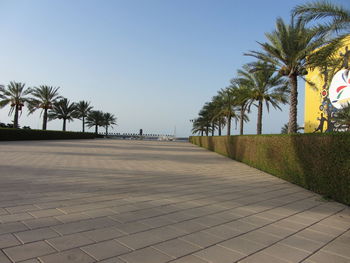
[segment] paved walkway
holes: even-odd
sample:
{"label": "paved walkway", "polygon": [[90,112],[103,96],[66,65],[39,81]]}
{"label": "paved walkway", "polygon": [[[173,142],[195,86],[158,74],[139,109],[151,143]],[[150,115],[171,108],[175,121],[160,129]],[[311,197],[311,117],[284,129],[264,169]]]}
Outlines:
{"label": "paved walkway", "polygon": [[319,263],[350,262],[350,208],[338,203],[325,201],[320,196],[257,170],[187,143],[103,140],[67,141],[0,142],[0,262],[87,263],[93,262],[114,263],[182,263],[283,262],[315,262]]}

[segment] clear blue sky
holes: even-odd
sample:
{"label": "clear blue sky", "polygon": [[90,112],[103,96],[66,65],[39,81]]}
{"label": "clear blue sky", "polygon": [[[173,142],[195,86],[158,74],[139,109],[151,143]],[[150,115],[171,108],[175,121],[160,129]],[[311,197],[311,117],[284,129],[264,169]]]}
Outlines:
{"label": "clear blue sky", "polygon": [[[216,94],[217,90],[228,86],[230,80],[242,64],[252,61],[252,58],[243,56],[244,51],[259,49],[257,41],[265,41],[264,33],[273,30],[276,17],[280,16],[289,21],[291,7],[306,1],[256,0],[229,0],[119,0],[110,1],[68,0],[0,0],[1,21],[0,26],[0,84],[7,84],[12,80],[22,82],[31,87],[44,84],[61,87],[61,94],[73,101],[84,100],[91,101],[95,109],[113,113],[118,117],[118,126],[113,129],[117,132],[137,132],[141,128],[147,133],[172,133],[176,125],[178,136],[186,136],[190,134],[191,126],[189,120],[195,117],[203,104]],[[288,107],[284,107],[283,112],[264,112],[263,133],[279,133],[281,126],[288,120]],[[20,119],[20,125],[29,125],[33,128],[41,128],[39,112],[28,117],[25,110]],[[300,87],[299,110],[299,123],[303,125],[304,89],[303,83]],[[254,111],[250,116],[251,121],[246,126],[246,133],[255,133],[256,115]],[[1,109],[0,114],[0,122],[9,122],[8,109]],[[68,125],[68,130],[80,130],[81,124],[78,119]],[[48,129],[61,129],[61,121],[53,121],[48,124]],[[333,0],[333,2],[350,7],[348,0]]]}

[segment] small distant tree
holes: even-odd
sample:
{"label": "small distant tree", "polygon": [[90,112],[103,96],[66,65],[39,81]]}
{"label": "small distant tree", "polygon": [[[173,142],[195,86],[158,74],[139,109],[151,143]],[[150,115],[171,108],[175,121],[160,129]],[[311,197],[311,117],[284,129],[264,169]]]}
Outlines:
{"label": "small distant tree", "polygon": [[85,119],[88,115],[91,110],[94,107],[90,106],[90,102],[84,101],[78,101],[80,102],[76,103],[75,118],[81,119],[82,121],[82,132],[85,132]]}
{"label": "small distant tree", "polygon": [[55,102],[53,105],[52,109],[49,111],[48,116],[49,120],[58,119],[62,119],[63,121],[63,126],[62,130],[66,132],[66,122],[68,121],[72,121],[74,117],[75,109],[75,104],[70,102],[67,98],[64,98]]}
{"label": "small distant tree", "polygon": [[104,126],[104,115],[102,111],[90,111],[86,119],[86,123],[89,128],[94,127],[95,127],[95,134],[98,134],[98,126]]}
{"label": "small distant tree", "polygon": [[118,124],[116,123],[117,119],[113,114],[109,113],[104,113],[103,116],[103,125],[105,128],[105,135],[108,136],[108,127],[114,125]]}

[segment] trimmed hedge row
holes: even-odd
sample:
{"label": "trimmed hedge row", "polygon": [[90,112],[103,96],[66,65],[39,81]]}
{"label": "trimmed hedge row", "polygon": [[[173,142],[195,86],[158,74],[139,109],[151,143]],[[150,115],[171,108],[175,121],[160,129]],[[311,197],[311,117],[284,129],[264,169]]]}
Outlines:
{"label": "trimmed hedge row", "polygon": [[47,140],[70,139],[93,139],[97,137],[104,137],[97,134],[97,136],[93,133],[71,132],[41,130],[21,129],[4,128],[0,128],[0,141],[4,141],[27,140]]}
{"label": "trimmed hedge row", "polygon": [[258,135],[200,137],[194,136],[190,138],[190,142],[197,145],[244,163],[264,171],[318,193],[344,203],[350,205],[350,133],[335,133],[333,134],[306,134],[284,135]]}

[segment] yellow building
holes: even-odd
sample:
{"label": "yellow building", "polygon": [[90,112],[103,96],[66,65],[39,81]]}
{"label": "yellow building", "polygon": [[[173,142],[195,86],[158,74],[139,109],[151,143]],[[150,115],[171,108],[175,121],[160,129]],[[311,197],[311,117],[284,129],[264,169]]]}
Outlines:
{"label": "yellow building", "polygon": [[[339,103],[343,105],[349,101],[350,101],[350,75],[348,71],[341,71],[337,73],[331,81],[332,81],[332,85],[325,85],[325,77],[318,68],[312,71],[310,69],[306,79],[312,82],[315,85],[305,84],[305,100],[304,123],[304,132],[306,133],[332,131],[334,129],[332,119],[332,115],[341,107]],[[350,50],[350,35],[344,42],[344,46],[339,50],[338,54],[344,53],[347,46]],[[343,98],[339,98],[341,94]]]}

